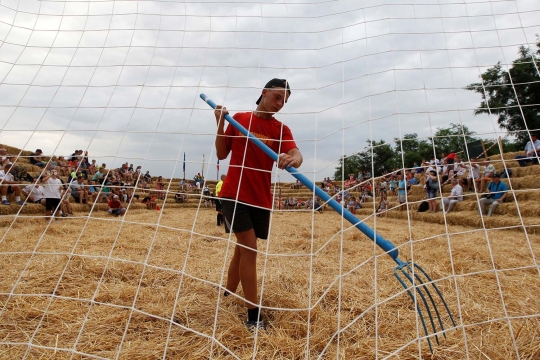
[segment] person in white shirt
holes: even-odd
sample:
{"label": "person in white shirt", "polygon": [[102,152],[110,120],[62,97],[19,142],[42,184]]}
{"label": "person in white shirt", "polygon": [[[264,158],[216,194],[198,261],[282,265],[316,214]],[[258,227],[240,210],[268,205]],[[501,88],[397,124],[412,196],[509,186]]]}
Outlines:
{"label": "person in white shirt", "polygon": [[463,191],[462,187],[458,184],[458,180],[455,178],[451,179],[452,189],[449,197],[443,198],[443,204],[442,208],[444,213],[446,210],[446,213],[450,212],[453,208],[458,202],[463,201]]}
{"label": "person in white shirt", "polygon": [[27,202],[30,202],[43,205],[44,207],[46,204],[45,196],[44,192],[44,188],[38,183],[38,179],[36,178],[33,183],[25,187],[22,191],[28,198]]}
{"label": "person in white shirt", "polygon": [[515,157],[521,167],[527,166],[529,161],[533,164],[539,164],[538,157],[540,154],[540,139],[539,141],[536,133],[530,133],[531,141],[528,141],[525,147],[525,151],[524,155],[519,155]]}
{"label": "person in white shirt", "polygon": [[11,194],[11,193],[15,194],[15,200],[18,205],[25,205],[21,200],[20,195],[21,191],[19,186],[15,180],[14,176],[10,172],[12,166],[11,162],[4,165],[4,169],[0,171],[0,190],[2,202],[3,205],[10,205],[10,203],[7,199],[7,194]]}
{"label": "person in white shirt", "polygon": [[87,204],[88,200],[88,189],[89,188],[85,187],[84,181],[84,177],[83,176],[79,176],[78,175],[77,180],[73,180],[70,184],[69,187],[71,191],[71,194],[77,203],[81,204]]}
{"label": "person in white shirt", "polygon": [[52,170],[50,176],[47,175],[43,177],[41,181],[44,189],[44,193],[46,201],[46,216],[45,220],[49,222],[51,214],[53,217],[60,213],[60,204],[62,196],[63,185],[61,180],[58,177],[58,170]]}
{"label": "person in white shirt", "polygon": [[495,168],[493,164],[490,163],[490,158],[487,158],[484,164],[484,167],[482,176],[480,179],[476,179],[477,184],[480,183],[479,188],[480,188],[479,192],[484,192],[487,185],[491,180],[495,172]]}
{"label": "person in white shirt", "polygon": [[467,187],[468,191],[471,192],[474,190],[474,184],[476,180],[480,178],[480,167],[475,158],[472,158],[468,165],[467,164],[467,169],[468,173],[466,179],[464,179],[462,183],[461,182],[462,187]]}

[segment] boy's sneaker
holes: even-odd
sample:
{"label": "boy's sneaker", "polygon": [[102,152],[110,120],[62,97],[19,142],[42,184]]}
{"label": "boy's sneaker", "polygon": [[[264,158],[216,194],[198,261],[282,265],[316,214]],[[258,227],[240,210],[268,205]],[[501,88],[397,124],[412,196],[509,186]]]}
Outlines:
{"label": "boy's sneaker", "polygon": [[10,205],[10,202],[6,200],[2,200],[2,204],[5,205]]}
{"label": "boy's sneaker", "polygon": [[26,204],[21,201],[17,201],[16,203],[21,206],[26,206]]}
{"label": "boy's sneaker", "polygon": [[254,321],[247,320],[246,322],[246,326],[250,332],[254,334],[257,330],[266,330],[266,323],[264,320]]}

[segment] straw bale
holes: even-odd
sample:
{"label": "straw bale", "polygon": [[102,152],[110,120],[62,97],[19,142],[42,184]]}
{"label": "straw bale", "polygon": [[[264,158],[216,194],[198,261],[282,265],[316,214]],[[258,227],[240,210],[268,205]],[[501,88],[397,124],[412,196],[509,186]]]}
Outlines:
{"label": "straw bale", "polygon": [[[240,297],[222,297],[221,280],[232,254],[234,239],[215,226],[215,211],[211,209],[167,208],[175,204],[167,204],[162,212],[138,209],[128,212],[125,223],[101,210],[92,213],[92,218],[69,218],[47,226],[43,220],[21,216],[0,221],[0,229],[5,236],[0,244],[0,265],[6,275],[0,286],[0,299],[6,310],[0,316],[0,333],[4,353],[13,358],[21,358],[27,346],[8,347],[6,342],[25,342],[37,329],[36,338],[44,346],[71,348],[77,333],[82,334],[75,350],[92,356],[146,358],[163,357],[169,326],[171,330],[166,356],[173,358],[230,358],[232,353],[241,358],[251,358],[255,339],[244,326],[245,308]],[[270,324],[267,332],[258,334],[256,358],[373,358],[376,350],[386,355],[403,346],[397,356],[405,358],[431,357],[425,339],[418,350],[417,335],[425,335],[418,327],[413,304],[393,275],[394,262],[355,228],[342,227],[342,218],[333,212],[288,211],[273,213],[270,240],[258,242],[259,251],[270,253],[267,259],[260,253],[258,263],[259,285],[264,285],[262,306],[289,310],[263,310]],[[483,219],[473,209],[477,201],[467,200],[460,211],[445,215],[454,225],[446,228],[444,215],[391,210],[385,218],[373,217],[373,207],[367,206],[360,211],[365,222],[398,246],[403,260],[416,259],[436,280],[458,323],[465,330],[451,330],[435,351],[435,359],[458,359],[466,357],[465,340],[471,357],[481,358],[481,352],[495,358],[512,355],[513,347],[504,308],[514,317],[527,317],[510,321],[519,353],[525,358],[533,358],[538,351],[540,301],[534,292],[540,285],[534,259],[540,257],[540,235],[521,227],[519,231],[488,230],[498,225],[518,221],[517,217],[504,215],[515,203],[500,205],[501,215]],[[53,353],[36,348],[32,354],[52,357]],[[212,337],[215,328],[216,341],[195,334],[192,329]],[[57,351],[57,357],[70,357],[69,352]],[[240,286],[236,296],[244,296]],[[499,294],[497,278],[502,286]]]}

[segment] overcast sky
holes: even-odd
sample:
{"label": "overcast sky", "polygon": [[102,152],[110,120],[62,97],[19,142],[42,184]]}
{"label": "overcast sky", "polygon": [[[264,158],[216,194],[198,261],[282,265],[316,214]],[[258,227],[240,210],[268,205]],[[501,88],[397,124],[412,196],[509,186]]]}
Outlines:
{"label": "overcast sky", "polygon": [[[0,0],[0,143],[32,150],[40,148],[47,154],[68,155],[75,149],[89,150],[90,157],[114,167],[126,161],[150,170],[153,175],[181,177],[184,151],[187,159],[186,178],[201,171],[204,153],[209,179],[216,179],[214,140],[215,122],[211,109],[197,97],[202,92],[233,112],[253,110],[261,89],[268,80],[275,77],[288,79],[292,89],[290,100],[276,117],[289,125],[306,160],[301,170],[316,180],[332,175],[340,157],[364,149],[367,139],[390,141],[412,132],[427,138],[439,127],[447,127],[451,123],[463,123],[486,139],[505,134],[497,127],[495,116],[472,116],[481,100],[477,94],[463,90],[466,85],[479,81],[478,75],[497,62],[507,64],[516,59],[519,45],[533,46],[540,31],[540,0],[498,1],[427,0],[247,1],[221,2],[201,1],[109,1],[79,2],[16,0]],[[291,177],[281,172],[281,181],[291,181]]]}

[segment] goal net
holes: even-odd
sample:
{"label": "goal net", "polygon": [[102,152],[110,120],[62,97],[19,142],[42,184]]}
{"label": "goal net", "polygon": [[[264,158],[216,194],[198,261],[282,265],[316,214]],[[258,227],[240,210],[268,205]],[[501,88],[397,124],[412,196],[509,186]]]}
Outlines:
{"label": "goal net", "polygon": [[[320,1],[122,1],[0,0],[0,190],[0,358],[122,359],[126,358],[255,359],[403,358],[478,359],[539,359],[540,274],[539,195],[538,134],[540,130],[540,2],[533,0],[410,1],[348,0]],[[266,83],[273,78],[286,79],[292,91],[289,100],[275,116],[290,128],[304,161],[298,171],[307,183],[273,166],[270,190],[273,202],[267,240],[257,240],[257,301],[267,330],[246,328],[246,305],[243,287],[225,297],[229,265],[235,252],[236,238],[217,223],[215,187],[229,169],[229,159],[217,161],[215,112],[198,97],[202,92],[233,114],[253,111]]]}

